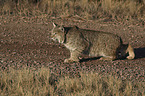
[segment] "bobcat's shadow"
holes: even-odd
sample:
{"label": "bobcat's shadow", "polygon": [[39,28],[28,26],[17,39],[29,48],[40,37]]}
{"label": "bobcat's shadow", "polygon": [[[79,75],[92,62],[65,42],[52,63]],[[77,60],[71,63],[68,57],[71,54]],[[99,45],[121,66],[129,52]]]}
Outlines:
{"label": "bobcat's shadow", "polygon": [[145,58],[145,47],[143,48],[136,48],[134,49],[135,55],[135,59],[141,58]]}
{"label": "bobcat's shadow", "polygon": [[[145,58],[145,47],[143,48],[136,48],[134,49],[135,55],[135,59],[141,58]],[[81,62],[85,62],[91,60],[96,60],[100,58],[101,57],[93,57],[91,58],[84,58],[79,61]],[[124,60],[126,58],[123,58],[119,60]]]}
{"label": "bobcat's shadow", "polygon": [[100,58],[101,57],[94,57],[90,58],[84,58],[79,61],[81,63],[82,62],[86,62],[92,60],[96,60]]}

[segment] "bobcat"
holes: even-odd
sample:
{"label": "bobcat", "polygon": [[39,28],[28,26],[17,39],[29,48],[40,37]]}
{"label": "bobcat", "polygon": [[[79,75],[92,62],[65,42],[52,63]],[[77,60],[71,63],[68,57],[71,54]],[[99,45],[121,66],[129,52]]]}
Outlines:
{"label": "bobcat", "polygon": [[[82,54],[86,54],[90,56],[96,57],[100,57],[100,60],[113,60],[121,58],[119,57],[124,57],[124,56],[128,59],[134,59],[135,56],[134,51],[130,44],[126,44],[126,45],[122,43],[122,41],[120,37],[114,34],[105,32],[90,30],[85,29],[81,29],[76,26],[72,27],[64,27],[57,24],[53,23],[53,28],[51,32],[50,31],[51,36],[49,37],[54,40],[65,45],[65,47],[69,49],[71,54],[70,53],[70,58],[64,60],[64,62],[68,63],[69,62],[78,62],[79,60],[79,56]],[[127,55],[128,52],[128,57]]]}

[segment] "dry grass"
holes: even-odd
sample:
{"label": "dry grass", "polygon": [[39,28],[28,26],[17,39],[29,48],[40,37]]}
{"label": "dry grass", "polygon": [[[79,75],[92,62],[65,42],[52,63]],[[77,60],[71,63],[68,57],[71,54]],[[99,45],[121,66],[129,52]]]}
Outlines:
{"label": "dry grass", "polygon": [[42,68],[36,71],[24,68],[25,69],[20,70],[20,69],[18,70],[10,69],[7,71],[1,71],[0,74],[1,78],[0,79],[0,96],[43,96],[41,95],[45,96],[48,95],[49,92],[51,95],[51,91],[53,91],[53,89],[49,84],[48,77],[49,79],[49,70],[45,69],[47,68]]}
{"label": "dry grass", "polygon": [[91,20],[103,18],[110,18],[118,20],[130,20],[135,19],[144,20],[145,18],[145,1],[143,0],[102,0],[4,0],[0,5],[0,12],[3,16],[5,14],[19,15],[23,16],[40,15],[47,14],[50,16],[62,17],[71,16],[79,16],[87,20]]}
{"label": "dry grass", "polygon": [[6,71],[0,71],[0,96],[59,96],[57,95],[64,96],[111,96],[144,96],[145,94],[144,90],[145,86],[145,84],[144,82],[134,81],[123,81],[119,78],[110,74],[107,75],[107,74],[103,76],[95,73],[81,73],[81,77],[80,78],[78,77],[71,78],[68,76],[64,76],[59,78],[53,86],[49,82],[54,80],[51,78],[50,77],[50,72],[48,68],[40,68],[36,70],[30,69],[31,68],[16,69],[18,70],[14,69],[10,68],[10,69]]}

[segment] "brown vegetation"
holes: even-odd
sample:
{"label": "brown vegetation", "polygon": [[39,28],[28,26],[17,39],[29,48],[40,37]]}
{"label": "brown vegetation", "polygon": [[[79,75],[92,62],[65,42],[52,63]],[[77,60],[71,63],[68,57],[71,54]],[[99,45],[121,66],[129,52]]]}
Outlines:
{"label": "brown vegetation", "polygon": [[145,1],[143,0],[62,0],[64,1],[60,0],[3,0],[5,1],[0,1],[2,2],[0,6],[0,13],[3,14],[19,15],[26,16],[37,15],[48,14],[49,16],[64,17],[75,16],[79,16],[85,19],[90,20],[98,19],[103,18],[111,18],[117,20],[129,20],[136,19],[141,20],[145,19]]}
{"label": "brown vegetation", "polygon": [[11,68],[7,71],[0,71],[0,77],[1,75],[0,82],[0,95],[3,96],[104,96],[128,96],[132,95],[133,96],[143,96],[145,95],[144,90],[145,85],[144,82],[132,81],[126,81],[128,80],[123,81],[119,78],[110,74],[104,75],[104,76],[99,74],[93,73],[81,73],[81,76],[79,77],[71,78],[68,76],[60,77],[60,79],[56,80],[54,87],[50,82],[52,78],[49,78],[50,74],[49,70],[48,68],[44,68],[42,67],[37,70],[26,68],[16,70]]}

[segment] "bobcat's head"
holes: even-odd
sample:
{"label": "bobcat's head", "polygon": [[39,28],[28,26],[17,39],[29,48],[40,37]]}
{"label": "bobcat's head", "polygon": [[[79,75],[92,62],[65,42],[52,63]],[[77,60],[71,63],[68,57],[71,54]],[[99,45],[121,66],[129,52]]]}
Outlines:
{"label": "bobcat's head", "polygon": [[51,34],[50,35],[51,39],[55,40],[53,41],[58,41],[60,43],[64,43],[65,39],[65,31],[64,33],[65,30],[63,26],[59,26],[58,24],[53,23],[53,28],[51,32],[50,31]]}

